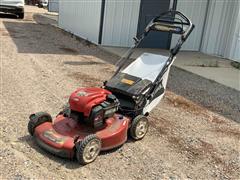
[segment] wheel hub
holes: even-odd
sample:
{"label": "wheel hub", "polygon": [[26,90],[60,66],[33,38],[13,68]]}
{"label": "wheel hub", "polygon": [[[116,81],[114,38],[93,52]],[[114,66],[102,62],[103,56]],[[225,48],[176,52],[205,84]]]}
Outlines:
{"label": "wheel hub", "polygon": [[97,140],[91,140],[93,141],[89,142],[84,150],[83,155],[83,157],[86,162],[90,162],[95,159],[98,154],[99,154],[100,148],[100,142]]}
{"label": "wheel hub", "polygon": [[146,121],[140,121],[136,128],[136,134],[138,138],[139,138],[143,137],[146,133],[147,131],[147,127],[148,125]]}

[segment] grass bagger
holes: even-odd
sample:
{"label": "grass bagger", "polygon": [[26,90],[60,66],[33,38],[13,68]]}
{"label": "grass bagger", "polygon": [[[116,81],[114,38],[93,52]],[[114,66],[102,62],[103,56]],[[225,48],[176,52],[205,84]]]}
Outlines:
{"label": "grass bagger", "polygon": [[[80,164],[84,165],[94,161],[101,151],[109,150],[120,146],[127,141],[128,136],[135,140],[140,140],[146,135],[149,125],[147,117],[153,108],[159,103],[163,96],[165,91],[170,68],[174,60],[176,55],[195,27],[188,18],[179,11],[170,10],[159,15],[159,16],[152,19],[145,29],[143,34],[138,38],[134,38],[135,43],[130,49],[124,58],[117,63],[118,68],[110,80],[106,81],[102,87],[79,88],[70,95],[69,100],[65,108],[53,119],[47,112],[40,112],[30,115],[30,119],[28,125],[28,131],[34,138],[39,146],[56,155],[63,157],[72,158],[76,157]],[[134,50],[151,31],[168,32],[174,34],[178,34],[180,37],[175,47],[171,49],[168,57],[160,55],[148,53],[144,53],[136,59],[129,62],[131,56]]]}

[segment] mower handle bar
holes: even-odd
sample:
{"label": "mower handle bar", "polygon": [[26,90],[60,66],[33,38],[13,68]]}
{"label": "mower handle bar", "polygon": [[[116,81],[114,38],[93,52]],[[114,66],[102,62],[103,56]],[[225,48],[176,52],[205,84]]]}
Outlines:
{"label": "mower handle bar", "polygon": [[[173,47],[170,51],[170,56],[169,60],[172,61],[174,56],[179,52],[183,44],[187,39],[193,30],[195,26],[184,14],[178,11],[173,10],[169,10],[152,19],[147,26],[144,31],[142,35],[138,38],[139,37],[134,37],[135,44],[131,47],[129,51],[126,52],[126,56],[123,56],[116,64],[118,67],[117,71],[114,74],[114,76],[121,70],[124,65],[123,59],[129,59],[133,52],[133,49],[139,46],[143,39],[147,36],[150,31],[156,31],[169,32],[177,34],[180,34],[181,36],[174,48]],[[160,25],[160,29],[153,28],[155,24]],[[189,27],[185,30],[183,30],[183,26],[183,25],[187,25]],[[177,15],[181,17],[181,19],[174,17]],[[182,27],[175,26],[176,24],[181,25],[182,25]],[[177,21],[174,19],[177,19],[181,21]],[[168,62],[169,65],[172,62]]]}
{"label": "mower handle bar", "polygon": [[[151,20],[145,29],[143,34],[141,35],[139,39],[137,38],[134,39],[136,43],[135,42],[135,47],[139,45],[142,40],[147,36],[150,31],[155,31],[170,32],[176,34],[180,34],[181,36],[177,43],[175,47],[171,49],[170,53],[174,56],[178,53],[181,48],[182,45],[187,39],[195,27],[194,23],[193,25],[190,19],[182,13],[178,11],[173,10],[169,10],[169,11],[163,13],[156,17]],[[183,29],[183,25],[187,25],[188,26],[186,30]],[[176,16],[177,15],[181,18],[177,18]],[[177,26],[175,25],[181,25],[181,27]],[[158,26],[158,28],[155,27]]]}
{"label": "mower handle bar", "polygon": [[[188,18],[182,13],[178,11],[172,10],[168,10],[170,11],[164,12],[158,16],[152,19],[145,29],[144,35],[145,33],[145,35],[149,33],[149,31],[154,30],[156,30],[152,27],[158,23],[165,23],[161,25],[164,26],[169,27],[177,27],[172,25],[176,24],[181,25],[182,25],[181,30],[183,31],[179,32],[173,31],[173,33],[180,34],[181,34],[183,39],[186,40],[187,38],[190,34],[192,29],[194,28],[192,23],[189,18]],[[183,25],[187,25],[188,27],[186,31],[185,31],[182,29]],[[160,31],[170,31],[171,33],[171,28],[163,30],[157,30]],[[177,15],[181,18],[176,18],[176,16]],[[176,21],[176,19],[180,20],[180,22],[178,21]]]}

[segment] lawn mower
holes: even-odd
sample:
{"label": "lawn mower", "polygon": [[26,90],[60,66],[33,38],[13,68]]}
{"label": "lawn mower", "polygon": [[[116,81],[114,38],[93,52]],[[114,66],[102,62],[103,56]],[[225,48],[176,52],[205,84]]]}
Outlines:
{"label": "lawn mower", "polygon": [[[102,87],[79,88],[72,93],[66,106],[53,121],[50,114],[43,112],[33,113],[29,118],[28,129],[29,133],[33,136],[39,146],[53,154],[63,157],[72,158],[76,157],[80,164],[84,165],[93,162],[97,157],[101,151],[109,150],[120,146],[124,144],[129,136],[134,140],[140,140],[146,135],[149,125],[147,117],[153,108],[159,103],[163,96],[165,91],[170,68],[174,60],[176,55],[195,27],[187,17],[178,11],[169,10],[152,19],[145,29],[141,36],[134,38],[135,42],[124,58],[121,58],[117,65],[117,69],[111,79],[103,83]],[[140,57],[129,63],[128,61],[135,49],[151,31],[168,32],[174,34],[178,34],[180,37],[175,47],[170,50],[169,57],[150,53],[143,53]]]}

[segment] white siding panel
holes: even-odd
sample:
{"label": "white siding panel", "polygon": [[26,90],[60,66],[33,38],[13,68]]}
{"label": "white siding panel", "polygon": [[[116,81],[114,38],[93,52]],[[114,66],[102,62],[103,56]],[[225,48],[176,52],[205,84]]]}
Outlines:
{"label": "white siding panel", "polygon": [[136,36],[137,32],[138,18],[139,16],[140,0],[106,0],[105,12],[104,16],[103,29],[102,41],[102,45],[111,46],[115,46],[128,47],[132,45],[133,43],[133,37]]}
{"label": "white siding panel", "polygon": [[48,0],[48,11],[51,12],[58,12],[59,10],[59,0]]}
{"label": "white siding panel", "polygon": [[[204,24],[208,0],[178,0],[177,3],[177,10],[184,13],[186,16],[190,18],[193,23],[196,27],[192,33],[189,37],[189,38],[183,46],[182,49],[183,50],[198,51],[200,48],[202,35],[203,33]],[[179,37],[178,35],[173,35],[171,45],[172,48],[176,43]]]}
{"label": "white siding panel", "polygon": [[229,58],[237,61],[240,62],[240,8],[239,8],[237,21],[235,31],[233,35],[233,40],[231,45],[231,49],[230,49],[228,54],[224,55]]}
{"label": "white siding panel", "polygon": [[102,0],[88,0],[90,1],[82,0],[60,0],[59,7],[59,27],[64,29],[76,35],[93,42],[98,44],[99,28],[100,24],[101,4]]}
{"label": "white siding panel", "polygon": [[240,31],[239,33],[240,25],[240,17],[239,13],[240,9],[240,1],[232,0],[211,0],[209,5],[208,18],[207,16],[206,26],[204,34],[202,48],[202,52],[209,54],[223,57],[240,61]]}

